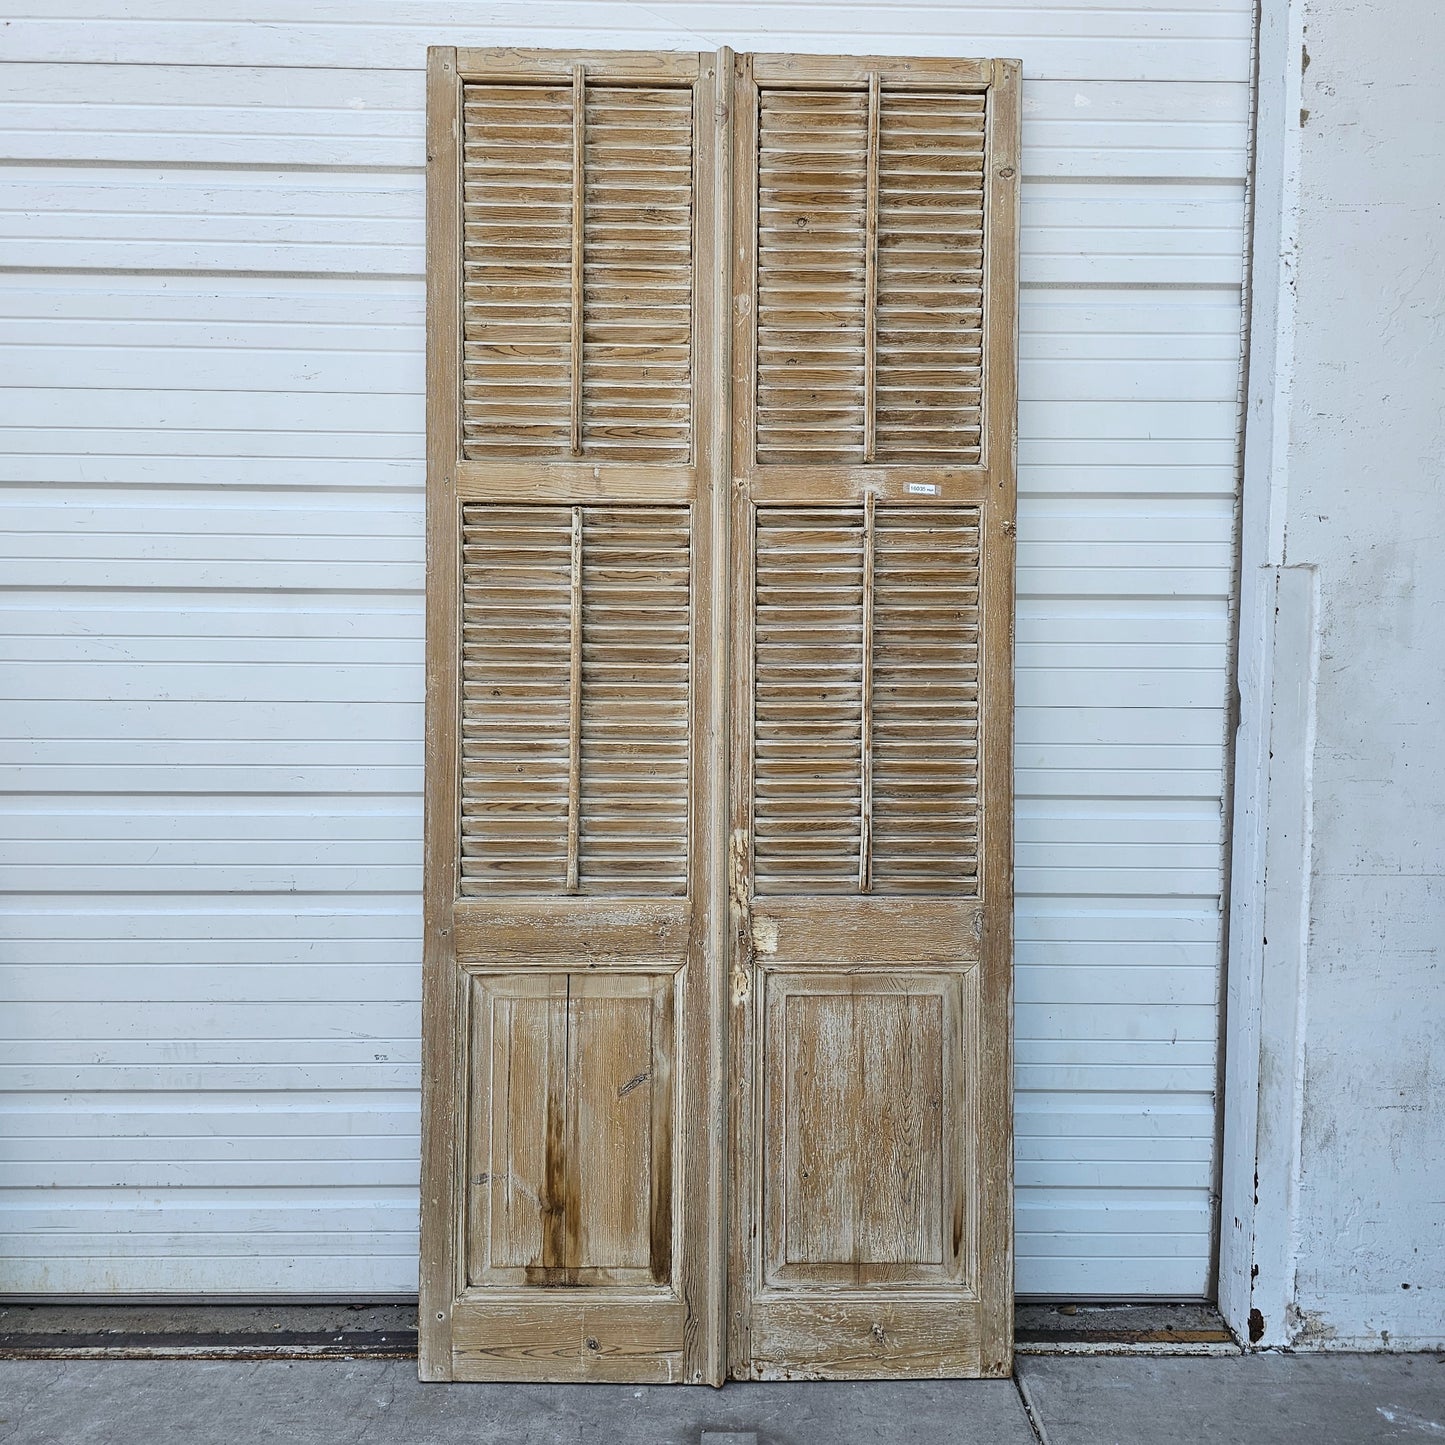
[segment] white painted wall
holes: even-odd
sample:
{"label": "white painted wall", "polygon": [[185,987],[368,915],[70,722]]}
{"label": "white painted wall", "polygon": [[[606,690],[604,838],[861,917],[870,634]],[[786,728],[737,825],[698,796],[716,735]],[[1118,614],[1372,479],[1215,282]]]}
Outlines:
{"label": "white painted wall", "polygon": [[422,652],[422,68],[426,43],[1021,55],[1025,62],[1018,756],[1018,1285],[1024,1293],[1203,1295],[1211,1286],[1224,744],[1251,0],[1061,0],[1047,7],[952,0],[723,4],[377,0],[4,0],[0,44],[0,376],[12,387],[0,425],[4,781],[19,791],[0,806],[8,894],[0,938],[0,1291],[400,1294],[415,1289]]}
{"label": "white painted wall", "polygon": [[1242,753],[1230,1010],[1256,1015],[1257,1120],[1235,1118],[1236,1102],[1249,1100],[1247,1070],[1232,1059],[1224,1238],[1226,1314],[1261,1343],[1330,1348],[1435,1348],[1445,1339],[1445,1011],[1440,1006],[1445,923],[1445,565],[1445,264],[1445,125],[1441,119],[1445,17],[1433,0],[1295,0],[1268,5],[1262,140],[1281,161],[1260,235],[1276,231],[1284,268],[1255,268],[1279,296],[1263,317],[1281,354],[1260,376],[1249,424],[1257,465],[1246,470],[1245,593],[1273,601],[1259,610],[1257,669],[1245,679],[1246,734],[1268,738],[1271,756],[1253,770]]}

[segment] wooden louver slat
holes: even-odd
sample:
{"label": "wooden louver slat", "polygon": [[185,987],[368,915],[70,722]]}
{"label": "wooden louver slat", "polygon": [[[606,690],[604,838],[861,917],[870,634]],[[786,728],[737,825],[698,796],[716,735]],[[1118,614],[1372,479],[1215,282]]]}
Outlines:
{"label": "wooden louver slat", "polygon": [[980,519],[975,507],[866,507],[758,508],[756,540],[754,759],[754,850],[758,893],[978,894],[979,782],[978,772]]}
{"label": "wooden louver slat", "polygon": [[580,873],[584,892],[682,895],[687,886],[689,635],[689,522],[684,508],[583,508]]}
{"label": "wooden louver slat", "polygon": [[981,443],[984,98],[978,95],[901,93],[886,94],[880,112],[877,286],[877,454],[880,459],[977,462]]}
{"label": "wooden louver slat", "polygon": [[983,244],[985,101],[981,94],[891,89],[872,75],[866,85],[813,90],[762,87],[759,98],[757,281],[757,463],[922,462],[977,464],[982,454]]}
{"label": "wooden louver slat", "polygon": [[463,86],[463,286],[462,453],[467,458],[585,459],[685,464],[691,457],[693,96],[689,86],[627,86],[590,80],[578,65],[571,86],[474,82]]}
{"label": "wooden louver slat", "polygon": [[565,883],[568,848],[567,798],[570,748],[570,650],[572,525],[570,508],[488,509],[465,507],[462,536],[461,888],[463,895],[489,888],[544,893]]}
{"label": "wooden louver slat", "polygon": [[692,170],[691,91],[682,89],[593,86],[587,92],[581,405],[583,454],[612,460],[687,462],[691,444]]}
{"label": "wooden louver slat", "polygon": [[872,703],[872,891],[879,893],[940,893],[966,897],[978,895],[979,823],[979,774],[980,518],[977,508],[898,508],[878,509],[875,530]]}
{"label": "wooden louver slat", "polygon": [[865,425],[865,376],[866,244],[868,103],[866,93],[763,90],[759,100],[757,284],[757,441],[759,462],[861,460]]}
{"label": "wooden louver slat", "polygon": [[471,505],[463,508],[461,812],[460,886],[464,897],[496,893],[682,895],[687,889],[690,532],[686,508],[558,507],[499,508]]}
{"label": "wooden louver slat", "polygon": [[572,145],[571,94],[558,87],[479,84],[463,86],[463,312],[462,435],[464,456],[565,454],[570,448],[570,396],[572,232]]}
{"label": "wooden louver slat", "polygon": [[861,812],[864,547],[864,518],[861,508],[762,508],[757,515],[755,592],[754,845],[756,885],[759,892],[855,892],[858,886]]}

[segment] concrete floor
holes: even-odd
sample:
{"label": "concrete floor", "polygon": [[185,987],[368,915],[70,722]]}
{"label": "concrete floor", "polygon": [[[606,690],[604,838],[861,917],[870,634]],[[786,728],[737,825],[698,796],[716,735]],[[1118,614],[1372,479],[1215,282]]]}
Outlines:
{"label": "concrete floor", "polygon": [[731,1385],[721,1391],[695,1387],[463,1385],[419,1385],[414,1361],[234,1361],[0,1361],[0,1441],[7,1445],[405,1445],[714,1445],[703,1432],[744,1436],[718,1445],[780,1445],[924,1445],[944,1441],[967,1445],[1035,1445],[1035,1438],[1012,1382]]}
{"label": "concrete floor", "polygon": [[1374,1445],[1385,1442],[1445,1441],[1445,1355],[1264,1354],[1219,1358],[1079,1357],[1033,1357],[1019,1361],[1019,1388],[1038,1422],[1044,1445],[1248,1445]]}
{"label": "concrete floor", "polygon": [[870,1445],[1109,1445],[1370,1445],[1376,1442],[1445,1442],[1445,1356],[1265,1356],[1237,1358],[1039,1357],[1021,1358],[1018,1382],[731,1385],[721,1391],[676,1387],[420,1385],[410,1360],[311,1361],[17,1360],[0,1362],[0,1441],[5,1445],[449,1445]]}

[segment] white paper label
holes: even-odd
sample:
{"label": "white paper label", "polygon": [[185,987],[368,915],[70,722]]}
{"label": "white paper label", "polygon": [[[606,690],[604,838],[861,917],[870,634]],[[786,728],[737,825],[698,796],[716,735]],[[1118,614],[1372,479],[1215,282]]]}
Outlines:
{"label": "white paper label", "polygon": [[907,483],[906,488],[907,494],[935,496],[939,494],[940,488],[937,484],[921,483]]}

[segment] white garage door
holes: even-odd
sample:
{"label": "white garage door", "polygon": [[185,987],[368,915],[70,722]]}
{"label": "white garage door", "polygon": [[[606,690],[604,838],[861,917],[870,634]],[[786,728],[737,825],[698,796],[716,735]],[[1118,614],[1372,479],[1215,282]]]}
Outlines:
{"label": "white garage door", "polygon": [[415,1290],[422,656],[422,66],[427,43],[1018,55],[1025,60],[1018,754],[1018,1288],[1026,1294],[1194,1296],[1210,1291],[1220,948],[1221,816],[1251,11],[1249,0],[1061,0],[1054,5],[478,3],[474,0],[57,0],[4,28],[0,118],[0,364],[11,391],[0,435],[0,606],[6,910],[0,924],[0,1292],[403,1294]]}

